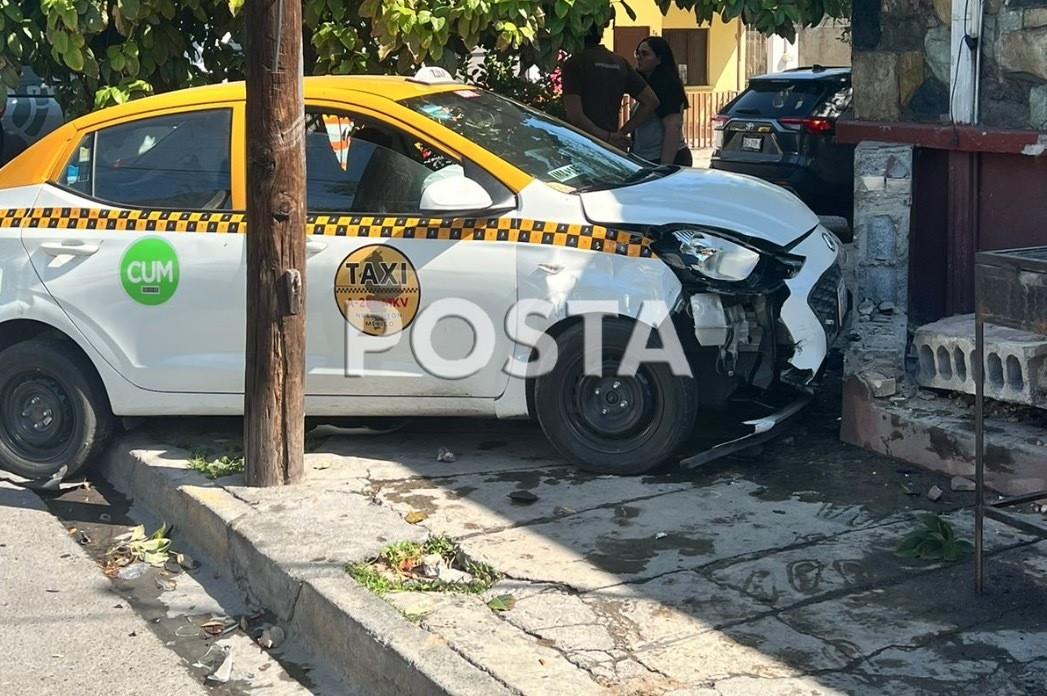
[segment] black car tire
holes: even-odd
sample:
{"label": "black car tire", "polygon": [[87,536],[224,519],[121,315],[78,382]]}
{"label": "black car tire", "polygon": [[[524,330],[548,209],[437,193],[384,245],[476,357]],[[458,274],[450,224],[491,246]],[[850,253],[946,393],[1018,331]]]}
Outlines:
{"label": "black car tire", "polygon": [[537,418],[545,434],[560,453],[584,470],[601,474],[634,475],[646,472],[670,461],[691,433],[697,417],[697,389],[693,378],[675,375],[665,363],[642,364],[634,376],[616,376],[634,326],[632,321],[614,319],[603,322],[603,378],[584,374],[584,342],[583,323],[573,325],[556,338],[558,356],[554,369],[535,380],[533,401]]}
{"label": "black car tire", "polygon": [[66,466],[65,476],[72,475],[97,456],[112,435],[115,425],[104,389],[89,361],[72,344],[59,340],[41,340],[35,339],[13,345],[0,353],[0,467],[28,478],[48,478]]}

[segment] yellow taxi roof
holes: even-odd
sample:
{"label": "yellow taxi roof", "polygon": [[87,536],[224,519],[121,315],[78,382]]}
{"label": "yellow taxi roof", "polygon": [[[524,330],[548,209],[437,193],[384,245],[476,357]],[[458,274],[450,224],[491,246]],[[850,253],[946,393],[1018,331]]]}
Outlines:
{"label": "yellow taxi roof", "polygon": [[[245,100],[245,82],[232,82],[184,89],[139,99],[84,115],[71,122],[77,129],[89,128],[98,123],[149,112],[182,106]],[[463,84],[443,82],[430,84],[416,81],[400,76],[343,76],[329,75],[304,78],[304,95],[306,99],[330,96],[338,92],[355,92],[393,101],[462,88]]]}

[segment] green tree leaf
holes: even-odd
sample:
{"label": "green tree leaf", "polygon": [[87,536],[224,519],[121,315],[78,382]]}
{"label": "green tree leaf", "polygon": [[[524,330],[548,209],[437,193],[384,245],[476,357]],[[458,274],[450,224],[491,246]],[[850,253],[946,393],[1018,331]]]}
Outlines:
{"label": "green tree leaf", "polygon": [[84,58],[82,50],[73,46],[69,46],[67,50],[61,54],[66,65],[74,72],[81,72],[84,67]]}

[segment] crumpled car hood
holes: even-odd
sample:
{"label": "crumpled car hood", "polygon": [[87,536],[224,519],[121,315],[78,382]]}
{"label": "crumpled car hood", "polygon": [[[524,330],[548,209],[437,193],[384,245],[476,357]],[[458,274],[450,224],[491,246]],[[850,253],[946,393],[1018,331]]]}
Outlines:
{"label": "crumpled car hood", "polygon": [[614,189],[582,193],[580,197],[587,218],[594,223],[612,226],[618,224],[662,225],[667,224],[695,224],[719,228],[784,246],[796,240],[818,224],[818,217],[796,197],[780,187],[752,177],[713,170],[697,169],[683,169],[668,176]]}

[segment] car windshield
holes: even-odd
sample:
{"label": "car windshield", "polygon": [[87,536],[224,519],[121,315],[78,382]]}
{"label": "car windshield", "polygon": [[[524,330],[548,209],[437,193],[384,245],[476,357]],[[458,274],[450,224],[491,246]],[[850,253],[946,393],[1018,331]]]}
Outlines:
{"label": "car windshield", "polygon": [[655,172],[643,163],[598,142],[567,124],[521,104],[491,93],[473,89],[464,89],[411,98],[402,102],[405,106],[461,135],[537,179],[562,190],[575,191],[614,187],[635,182]]}

